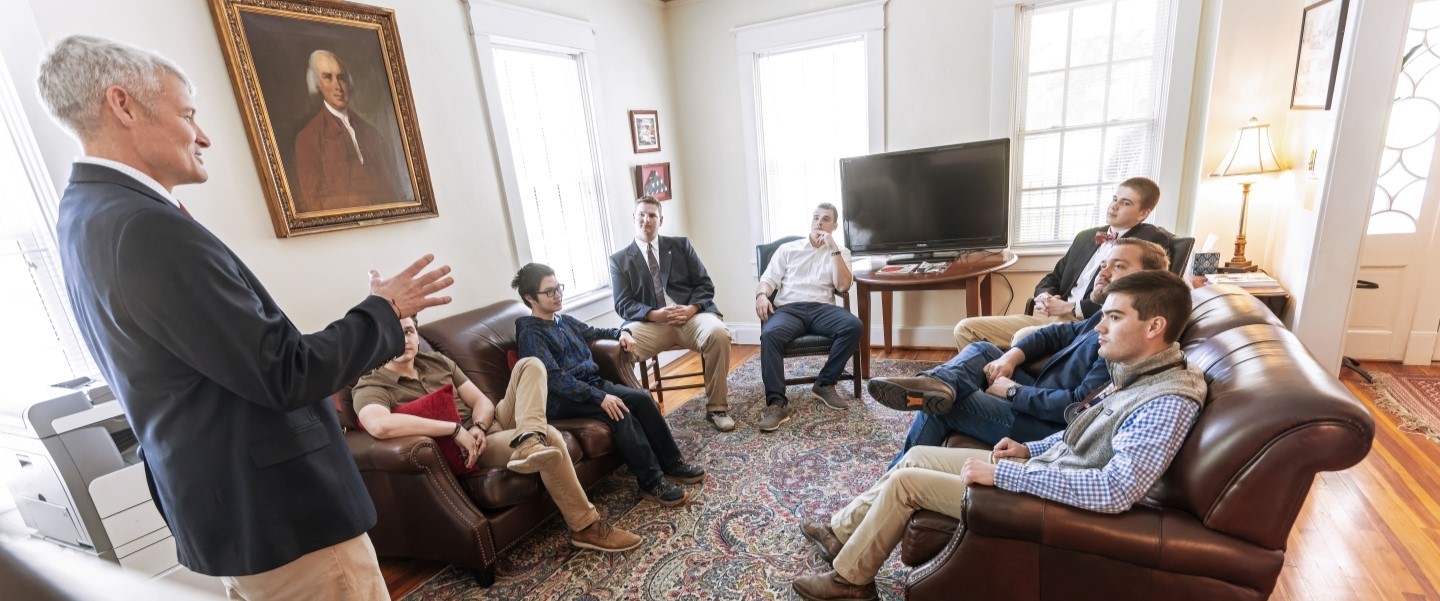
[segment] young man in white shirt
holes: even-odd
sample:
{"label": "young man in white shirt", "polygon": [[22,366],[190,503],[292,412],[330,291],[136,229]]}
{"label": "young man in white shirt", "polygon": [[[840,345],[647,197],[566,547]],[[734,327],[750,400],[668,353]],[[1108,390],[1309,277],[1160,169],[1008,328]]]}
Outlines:
{"label": "young man in white shirt", "polygon": [[774,431],[789,419],[788,400],[785,394],[785,377],[782,350],[792,341],[809,333],[833,338],[828,358],[811,390],[829,407],[842,410],[848,407],[836,394],[835,385],[846,363],[856,350],[863,325],[857,316],[834,304],[835,293],[846,293],[853,282],[849,250],[838,245],[832,234],[838,228],[838,211],[831,203],[820,203],[812,214],[812,230],[806,239],[788,243],[778,248],[761,277],[755,294],[756,312],[762,323],[761,344],[761,364],[767,407],[757,428],[764,432]]}

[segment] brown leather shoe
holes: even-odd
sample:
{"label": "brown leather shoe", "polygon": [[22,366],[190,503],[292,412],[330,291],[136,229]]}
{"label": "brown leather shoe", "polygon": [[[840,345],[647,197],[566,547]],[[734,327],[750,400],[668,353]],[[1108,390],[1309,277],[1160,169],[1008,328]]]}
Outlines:
{"label": "brown leather shoe", "polygon": [[922,411],[934,415],[946,414],[954,405],[954,390],[947,384],[935,378],[924,376],[914,377],[877,377],[869,380],[867,386],[872,397],[885,406],[902,411]]}
{"label": "brown leather shoe", "polygon": [[537,434],[529,437],[525,440],[514,450],[506,467],[514,472],[527,474],[539,472],[543,469],[556,464],[562,457],[560,450],[546,445],[544,437]]}
{"label": "brown leather shoe", "polygon": [[828,562],[832,562],[842,549],[843,544],[834,533],[832,529],[827,523],[815,520],[804,520],[800,528],[805,537],[816,544],[820,549],[822,557]]}
{"label": "brown leather shoe", "polygon": [[639,546],[643,541],[641,537],[630,532],[607,524],[601,520],[597,520],[586,528],[572,534],[572,545],[578,547],[606,552],[618,552],[633,549]]}
{"label": "brown leather shoe", "polygon": [[800,576],[793,581],[792,588],[802,598],[813,601],[877,601],[878,597],[873,579],[870,583],[856,585],[849,582],[833,570],[822,574],[813,574]]}

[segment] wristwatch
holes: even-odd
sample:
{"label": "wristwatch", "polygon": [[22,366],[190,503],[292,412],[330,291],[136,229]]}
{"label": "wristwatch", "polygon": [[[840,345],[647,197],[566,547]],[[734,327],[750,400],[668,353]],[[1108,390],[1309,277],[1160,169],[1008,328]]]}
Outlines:
{"label": "wristwatch", "polygon": [[1007,400],[1013,400],[1018,393],[1020,389],[1020,384],[1012,384],[1006,391],[1006,396]]}

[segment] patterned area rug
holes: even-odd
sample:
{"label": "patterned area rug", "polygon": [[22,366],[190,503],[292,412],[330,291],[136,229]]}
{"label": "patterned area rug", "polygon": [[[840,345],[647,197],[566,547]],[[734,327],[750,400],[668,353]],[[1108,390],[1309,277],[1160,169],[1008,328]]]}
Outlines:
{"label": "patterned area rug", "polygon": [[1370,386],[1375,395],[1377,405],[1399,418],[1401,430],[1420,434],[1440,444],[1440,377],[1371,372],[1375,382]]}
{"label": "patterned area rug", "polygon": [[[496,584],[488,590],[476,587],[468,571],[451,566],[423,585],[403,600],[546,599],[622,600],[795,599],[790,583],[797,575],[830,569],[797,527],[804,516],[829,516],[877,479],[899,448],[912,416],[880,406],[868,396],[845,412],[827,408],[801,384],[788,389],[793,418],[775,433],[761,433],[755,429],[764,406],[758,356],[730,373],[731,415],[740,423],[732,433],[717,433],[703,417],[704,396],[696,396],[667,418],[685,457],[708,468],[704,485],[692,485],[693,500],[675,509],[639,499],[634,478],[624,468],[595,486],[589,494],[603,517],[644,537],[648,543],[632,551],[615,554],[579,550],[568,545],[569,534],[558,516],[499,560]],[[907,569],[894,557],[876,579],[882,599],[899,599]],[[877,359],[872,362],[873,376],[911,375],[935,363]],[[790,372],[817,371],[824,357],[809,357],[787,361]],[[843,399],[851,400],[852,385],[847,382],[837,386]]]}

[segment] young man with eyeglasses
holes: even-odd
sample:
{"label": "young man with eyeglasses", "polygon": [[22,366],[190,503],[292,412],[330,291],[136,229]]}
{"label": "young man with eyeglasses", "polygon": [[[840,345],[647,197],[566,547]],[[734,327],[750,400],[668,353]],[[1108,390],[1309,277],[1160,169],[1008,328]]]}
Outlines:
{"label": "young man with eyeglasses", "polygon": [[637,481],[642,495],[666,506],[680,505],[688,500],[689,493],[670,481],[689,484],[703,482],[705,469],[685,461],[660,410],[646,391],[620,385],[603,379],[589,349],[589,342],[599,339],[616,339],[627,352],[634,348],[635,340],[627,330],[596,328],[567,315],[562,315],[564,286],[557,282],[553,269],[541,264],[531,263],[521,268],[511,283],[533,315],[516,319],[517,338],[520,356],[537,358],[546,368],[549,392],[546,413],[548,419],[579,418],[597,419],[609,425],[619,452]]}

